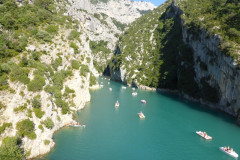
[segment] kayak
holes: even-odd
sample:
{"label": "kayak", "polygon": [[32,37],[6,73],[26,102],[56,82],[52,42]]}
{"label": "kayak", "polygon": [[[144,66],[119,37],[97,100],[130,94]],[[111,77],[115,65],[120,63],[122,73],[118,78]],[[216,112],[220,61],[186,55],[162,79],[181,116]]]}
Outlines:
{"label": "kayak", "polygon": [[[220,150],[229,155],[235,158],[238,158],[238,154],[234,151],[231,149],[232,150],[227,150],[227,148],[225,147],[219,147]],[[224,150],[224,148],[225,148],[225,149]]]}
{"label": "kayak", "polygon": [[200,131],[196,131],[196,135],[197,134],[203,138],[207,140],[211,140],[212,138],[212,137],[206,134],[204,137],[204,132]]}

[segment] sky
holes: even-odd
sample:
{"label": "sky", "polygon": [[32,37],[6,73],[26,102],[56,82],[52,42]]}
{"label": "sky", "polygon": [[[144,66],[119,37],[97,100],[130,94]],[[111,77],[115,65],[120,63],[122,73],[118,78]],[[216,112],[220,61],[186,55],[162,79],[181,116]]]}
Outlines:
{"label": "sky", "polygon": [[137,1],[145,1],[153,3],[155,6],[158,6],[165,2],[167,0],[134,0]]}

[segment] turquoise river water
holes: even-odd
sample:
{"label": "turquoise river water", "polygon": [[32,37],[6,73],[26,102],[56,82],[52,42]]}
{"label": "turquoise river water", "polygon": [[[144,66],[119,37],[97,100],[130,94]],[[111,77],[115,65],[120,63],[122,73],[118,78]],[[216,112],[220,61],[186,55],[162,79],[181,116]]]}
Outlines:
{"label": "turquoise river water", "polygon": [[[64,128],[58,131],[54,136],[54,140],[56,144],[53,150],[47,155],[40,159],[49,160],[177,160],[228,160],[235,159],[218,150],[220,146],[228,146],[233,147],[236,152],[240,154],[240,128],[235,124],[234,119],[220,112],[198,104],[182,100],[179,96],[149,91],[137,90],[138,96],[132,96],[132,90],[129,86],[125,90],[121,88],[123,85],[119,83],[111,81],[110,85],[107,80],[99,78],[99,82],[103,82],[104,87],[96,91],[92,91],[91,96],[91,102],[85,106],[85,108],[78,113],[79,117],[79,122],[86,125],[86,128]],[[198,130],[206,131],[209,135],[213,137],[213,140],[207,141],[194,133]],[[142,110],[147,119],[140,119],[136,114]],[[120,104],[119,109],[115,109],[114,105],[117,99]],[[148,102],[145,104],[141,104],[141,99],[144,99]],[[108,91],[110,86],[113,91]]]}

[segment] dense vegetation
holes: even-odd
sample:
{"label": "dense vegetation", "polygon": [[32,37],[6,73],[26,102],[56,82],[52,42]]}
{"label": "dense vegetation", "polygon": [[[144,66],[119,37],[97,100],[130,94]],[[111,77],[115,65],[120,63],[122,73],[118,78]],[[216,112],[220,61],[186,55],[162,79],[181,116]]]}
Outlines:
{"label": "dense vegetation", "polygon": [[[162,88],[178,90],[182,93],[187,94],[197,99],[201,98],[205,101],[209,101],[214,103],[218,103],[220,98],[219,87],[215,84],[209,85],[208,81],[211,77],[205,77],[200,80],[200,82],[196,82],[195,77],[196,74],[194,68],[195,63],[199,64],[201,70],[206,71],[208,70],[207,65],[198,58],[196,62],[194,60],[192,48],[184,43],[182,40],[182,27],[181,20],[184,20],[184,25],[193,36],[193,38],[197,38],[203,29],[209,33],[209,37],[215,34],[220,35],[221,41],[219,46],[220,50],[236,59],[239,56],[235,54],[239,49],[239,16],[239,4],[234,1],[229,0],[213,1],[206,0],[200,1],[192,1],[188,0],[181,2],[174,2],[179,4],[184,14],[180,15],[176,15],[171,5],[172,1],[169,0],[152,12],[145,15],[133,22],[120,38],[116,50],[115,54],[109,67],[117,73],[119,70],[126,71],[126,83],[130,84],[135,83],[139,85],[144,85],[157,88]],[[219,29],[213,29],[217,27]]]}
{"label": "dense vegetation", "polygon": [[34,128],[34,124],[30,119],[26,119],[24,120],[23,120],[17,123],[16,127],[18,131],[18,135],[24,137],[26,136],[27,137],[30,139],[36,139],[36,135],[34,131],[35,127]]}
{"label": "dense vegetation", "polygon": [[240,48],[239,44],[240,44],[240,6],[239,1],[233,0],[200,0],[202,1],[196,0],[189,0],[181,2],[181,7],[184,12],[183,18],[187,27],[192,33],[196,35],[202,29],[206,30],[212,35],[217,34],[221,36],[221,40],[220,49],[226,54],[232,56],[236,60],[238,60],[238,52]]}
{"label": "dense vegetation", "polygon": [[2,144],[0,148],[0,159],[3,160],[20,160],[24,158],[24,152],[22,148],[20,148],[21,140],[19,138],[15,137],[7,137],[3,139]]}

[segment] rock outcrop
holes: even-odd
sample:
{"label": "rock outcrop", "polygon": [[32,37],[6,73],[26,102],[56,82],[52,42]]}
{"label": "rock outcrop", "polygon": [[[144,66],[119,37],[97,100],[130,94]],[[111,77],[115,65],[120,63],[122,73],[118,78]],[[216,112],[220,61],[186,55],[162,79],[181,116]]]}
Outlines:
{"label": "rock outcrop", "polygon": [[[47,79],[41,91],[29,91],[28,86],[20,82],[12,81],[8,80],[10,91],[6,90],[0,91],[0,101],[5,107],[0,112],[0,126],[4,123],[11,123],[12,127],[6,128],[0,136],[0,145],[5,137],[10,136],[15,136],[17,133],[16,124],[21,120],[30,119],[34,124],[34,132],[36,135],[36,139],[31,139],[26,136],[22,137],[22,147],[28,158],[33,158],[40,155],[45,154],[51,150],[55,143],[52,138],[55,131],[74,120],[74,112],[83,108],[86,103],[90,101],[90,96],[89,89],[99,89],[99,84],[90,87],[91,80],[91,76],[97,77],[99,74],[94,63],[98,63],[98,65],[105,65],[111,58],[119,35],[123,30],[122,26],[130,23],[142,15],[144,11],[146,12],[156,8],[153,4],[146,2],[133,2],[129,0],[122,0],[114,1],[112,0],[107,3],[101,3],[93,4],[88,0],[70,0],[67,2],[55,2],[57,5],[57,10],[66,9],[64,15],[71,16],[73,20],[78,21],[72,27],[72,22],[67,20],[69,26],[62,28],[58,25],[59,30],[57,34],[53,36],[50,43],[39,41],[32,36],[29,40],[26,49],[27,55],[34,52],[41,53],[37,63],[44,66],[48,66],[52,69],[49,74],[42,76]],[[55,91],[48,91],[46,90],[54,86],[54,80],[53,75],[62,71],[70,71],[71,73],[64,78],[63,81],[57,84],[62,86],[58,94],[62,94],[61,99],[69,105],[69,111],[65,114],[61,111],[64,109],[58,106],[56,98]],[[99,52],[94,54],[90,46],[90,42],[98,42],[102,40],[106,43],[105,49],[110,50],[110,53]],[[41,109],[44,113],[42,117],[35,115],[32,101],[35,96],[40,96]],[[28,77],[30,81],[34,80],[36,68],[25,66],[29,71]],[[53,128],[47,128],[43,122],[49,117],[54,124]],[[21,55],[17,58],[14,57],[10,60],[17,64],[24,55]],[[70,40],[69,35],[73,31],[80,36]],[[16,111],[16,108],[25,105],[21,111]],[[72,66],[73,61],[77,62],[75,70]],[[21,1],[17,1],[20,7],[24,5]],[[64,96],[67,89],[71,92]],[[44,30],[45,26],[41,26],[40,30]],[[81,70],[82,67],[86,67],[84,71]],[[31,60],[31,56],[25,57]],[[58,79],[63,77],[57,77]]]}

